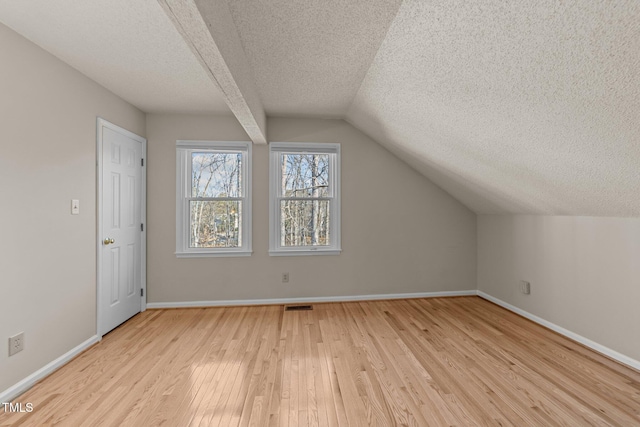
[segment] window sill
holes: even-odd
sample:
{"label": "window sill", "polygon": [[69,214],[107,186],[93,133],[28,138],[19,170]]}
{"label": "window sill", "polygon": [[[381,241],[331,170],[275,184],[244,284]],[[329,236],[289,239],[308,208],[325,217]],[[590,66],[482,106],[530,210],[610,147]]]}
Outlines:
{"label": "window sill", "polygon": [[294,250],[269,250],[269,256],[302,256],[325,255],[340,255],[342,249],[298,249]]}
{"label": "window sill", "polygon": [[227,252],[175,252],[176,258],[197,258],[220,257],[247,257],[252,255],[252,251],[231,251]]}

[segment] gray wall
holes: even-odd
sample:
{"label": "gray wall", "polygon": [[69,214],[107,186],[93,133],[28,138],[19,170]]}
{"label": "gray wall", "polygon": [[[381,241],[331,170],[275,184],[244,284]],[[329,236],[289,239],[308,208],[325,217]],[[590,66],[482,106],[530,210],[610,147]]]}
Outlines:
{"label": "gray wall", "polygon": [[[253,253],[252,257],[179,259],[175,258],[175,143],[177,139],[221,140],[248,140],[235,118],[171,115],[147,115],[148,156],[148,302],[167,302],[361,295],[439,291],[472,290],[476,288],[476,215],[363,134],[342,120],[291,119],[274,118],[267,121],[270,141],[341,142],[342,159],[342,255],[335,256],[269,257],[268,252],[268,146],[253,145]],[[281,272],[290,272],[290,283],[281,283]],[[397,226],[380,226],[392,223]]]}
{"label": "gray wall", "polygon": [[[479,215],[478,220],[478,286],[479,290],[634,359],[640,361],[640,218],[613,218],[546,216],[491,216]],[[531,295],[521,294],[518,287],[519,280],[531,281]]]}
{"label": "gray wall", "polygon": [[[96,239],[96,117],[100,116],[143,136],[145,117],[141,112],[6,27],[0,24],[0,234],[2,241],[0,248],[0,391],[6,389],[93,336],[96,331],[96,255],[95,251]],[[7,337],[25,331],[25,350],[9,359]],[[79,199],[81,211],[79,216],[70,216],[70,199]]]}

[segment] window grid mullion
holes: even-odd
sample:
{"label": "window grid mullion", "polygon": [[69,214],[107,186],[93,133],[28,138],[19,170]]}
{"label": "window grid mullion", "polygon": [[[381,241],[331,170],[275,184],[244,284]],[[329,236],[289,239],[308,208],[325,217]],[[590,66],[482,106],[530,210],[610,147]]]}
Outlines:
{"label": "window grid mullion", "polygon": [[185,200],[190,201],[243,201],[246,199],[243,197],[186,197]]}
{"label": "window grid mullion", "polygon": [[280,201],[331,201],[335,198],[331,197],[278,197],[279,202]]}

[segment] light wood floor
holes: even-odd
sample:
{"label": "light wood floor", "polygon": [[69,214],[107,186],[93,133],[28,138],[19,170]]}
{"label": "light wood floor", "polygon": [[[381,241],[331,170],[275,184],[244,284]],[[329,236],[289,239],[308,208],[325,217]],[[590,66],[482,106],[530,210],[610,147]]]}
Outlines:
{"label": "light wood floor", "polygon": [[157,310],[144,312],[106,336],[103,340],[19,398],[16,402],[32,402],[35,410],[29,414],[0,414],[0,425],[129,426],[292,426],[375,425],[379,426],[504,425],[528,426],[581,425],[640,426],[640,374],[477,297],[454,298],[315,304],[313,311],[283,312],[283,306]]}

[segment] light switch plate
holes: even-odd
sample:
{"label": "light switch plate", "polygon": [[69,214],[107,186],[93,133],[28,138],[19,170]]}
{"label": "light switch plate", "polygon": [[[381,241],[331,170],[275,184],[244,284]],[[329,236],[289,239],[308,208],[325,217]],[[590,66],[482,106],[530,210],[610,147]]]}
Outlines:
{"label": "light switch plate", "polygon": [[79,200],[75,199],[74,198],[71,202],[71,214],[73,215],[77,215],[80,213]]}

